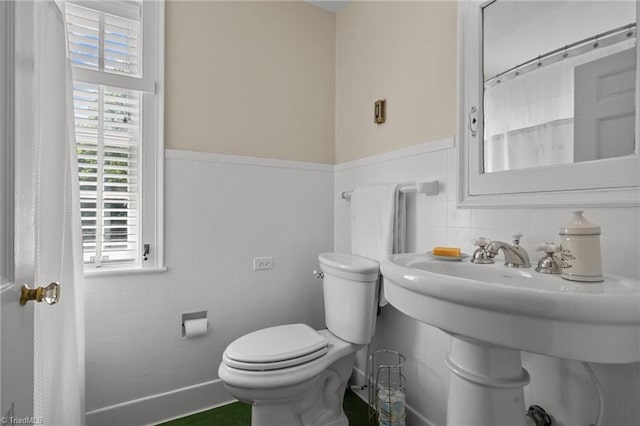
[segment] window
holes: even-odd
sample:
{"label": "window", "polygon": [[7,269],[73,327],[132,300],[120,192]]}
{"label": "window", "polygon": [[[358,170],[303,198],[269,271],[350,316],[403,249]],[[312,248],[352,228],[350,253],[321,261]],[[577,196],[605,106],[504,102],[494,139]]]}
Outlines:
{"label": "window", "polygon": [[163,3],[150,1],[66,2],[66,11],[69,56],[73,67],[73,94],[84,257],[85,271],[159,268],[162,264],[161,229],[162,137],[162,91]]}

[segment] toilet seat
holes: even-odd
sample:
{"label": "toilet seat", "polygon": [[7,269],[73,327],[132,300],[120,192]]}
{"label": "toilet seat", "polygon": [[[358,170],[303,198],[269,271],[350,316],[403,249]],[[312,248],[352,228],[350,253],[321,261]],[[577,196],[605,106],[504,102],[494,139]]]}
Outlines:
{"label": "toilet seat", "polygon": [[258,371],[276,370],[300,365],[314,360],[328,353],[328,340],[306,324],[287,324],[263,329],[250,333],[239,338],[228,346],[223,355],[223,361],[227,366],[241,370]]}

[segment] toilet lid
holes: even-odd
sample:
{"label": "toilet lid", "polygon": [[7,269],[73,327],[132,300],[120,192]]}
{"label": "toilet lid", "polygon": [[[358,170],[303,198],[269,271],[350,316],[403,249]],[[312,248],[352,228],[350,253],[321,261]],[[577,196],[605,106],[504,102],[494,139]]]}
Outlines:
{"label": "toilet lid", "polygon": [[228,346],[223,357],[226,364],[231,367],[249,370],[271,370],[295,366],[323,356],[328,350],[328,341],[312,328],[304,324],[289,324],[264,329],[253,332],[239,338]]}

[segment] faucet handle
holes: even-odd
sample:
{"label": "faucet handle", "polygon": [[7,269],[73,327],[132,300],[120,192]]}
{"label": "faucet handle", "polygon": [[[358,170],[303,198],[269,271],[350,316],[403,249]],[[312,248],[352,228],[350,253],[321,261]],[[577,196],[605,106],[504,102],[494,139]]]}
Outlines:
{"label": "faucet handle", "polygon": [[472,240],[472,244],[481,248],[483,248],[491,242],[491,240],[490,240],[485,237],[478,237]]}
{"label": "faucet handle", "polygon": [[560,251],[561,250],[561,246],[553,242],[546,242],[540,244],[536,247],[536,251],[543,251],[547,254],[551,254],[551,255]]}
{"label": "faucet handle", "polygon": [[523,235],[522,233],[517,233],[512,235],[514,245],[517,246],[518,246]]}
{"label": "faucet handle", "polygon": [[561,266],[559,260],[554,254],[561,250],[561,246],[553,242],[545,242],[537,246],[536,251],[545,251],[545,256],[538,261],[538,265],[535,269],[536,272],[547,274],[561,274]]}
{"label": "faucet handle", "polygon": [[472,240],[472,244],[476,245],[478,247],[473,254],[471,260],[472,263],[483,264],[493,264],[495,261],[492,254],[486,250],[485,246],[486,247],[491,241],[485,237],[479,237]]}

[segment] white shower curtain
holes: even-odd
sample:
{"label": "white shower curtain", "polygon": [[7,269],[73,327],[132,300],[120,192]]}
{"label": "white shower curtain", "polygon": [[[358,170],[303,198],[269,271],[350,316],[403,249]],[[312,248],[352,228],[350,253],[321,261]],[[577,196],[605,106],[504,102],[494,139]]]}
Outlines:
{"label": "white shower curtain", "polygon": [[570,163],[574,160],[574,71],[577,66],[634,47],[637,40],[633,39],[590,51],[579,56],[571,57],[512,79],[485,88],[484,97],[485,126],[484,131],[484,149],[485,171],[491,172]]}
{"label": "white shower curtain", "polygon": [[64,15],[54,0],[33,1],[34,69],[33,89],[34,111],[34,157],[30,165],[24,164],[17,166],[34,172],[35,238],[36,251],[35,282],[45,284],[52,279],[61,282],[60,302],[52,306],[41,304],[35,307],[34,366],[34,415],[48,425],[84,425],[84,302],[79,201],[73,110],[71,68],[67,56]]}

